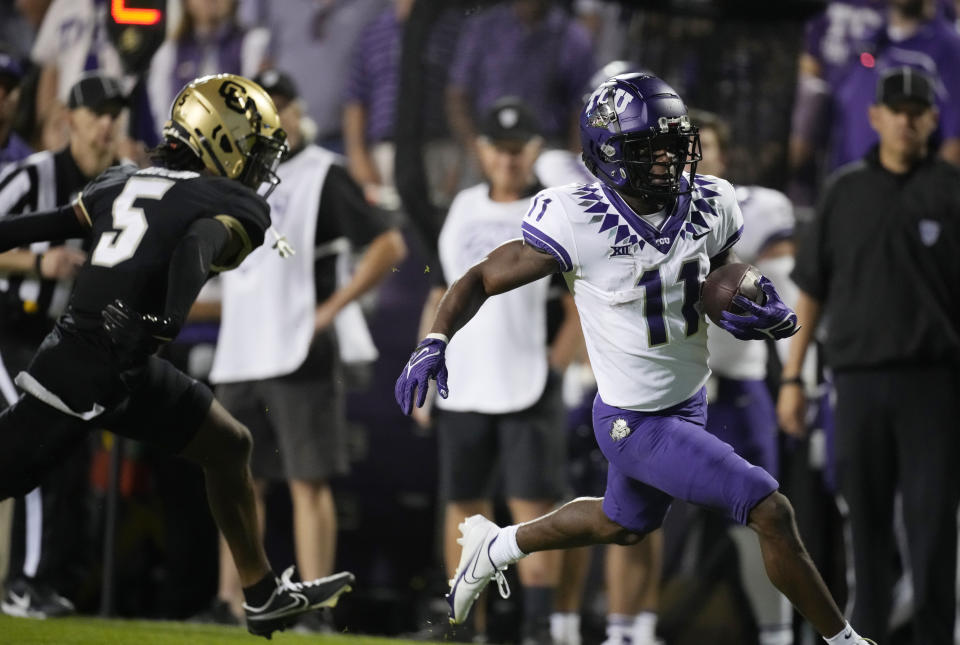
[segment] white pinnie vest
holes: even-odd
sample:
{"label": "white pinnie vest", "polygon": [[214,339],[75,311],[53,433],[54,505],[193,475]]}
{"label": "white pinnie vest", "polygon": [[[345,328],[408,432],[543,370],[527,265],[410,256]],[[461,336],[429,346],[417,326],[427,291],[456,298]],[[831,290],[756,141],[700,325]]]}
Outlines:
{"label": "white pinnie vest", "polygon": [[[533,405],[543,393],[548,375],[546,332],[546,307],[549,279],[545,278],[513,290],[487,299],[476,315],[452,337],[446,352],[449,392],[448,399],[437,398],[436,406],[441,409],[496,414],[521,411]],[[489,252],[504,242],[518,238],[520,224],[529,204],[528,198],[512,202],[495,202],[489,199],[489,186],[484,183],[460,192],[453,201],[439,238],[439,254],[445,277],[449,283],[461,276]]]}
{"label": "white pinnie vest", "polygon": [[322,188],[329,168],[338,159],[335,154],[311,144],[291,159],[281,164],[277,171],[282,181],[269,198],[273,226],[285,235],[297,253],[291,257],[281,258],[268,241],[251,253],[239,267],[222,275],[222,320],[215,358],[210,378],[215,384],[279,377],[293,372],[305,361],[314,333],[314,314],[316,306],[313,250],[315,242],[317,217]]}
{"label": "white pinnie vest", "polygon": [[655,227],[636,214],[616,192],[600,183],[573,185],[544,190],[535,197],[521,227],[525,241],[556,257],[577,305],[591,363],[602,400],[611,406],[644,411],[661,410],[688,399],[708,379],[706,322],[699,306],[700,286],[710,269],[710,259],[736,243],[742,229],[742,218],[731,184],[712,176],[697,176],[692,193],[680,195],[660,226]]}

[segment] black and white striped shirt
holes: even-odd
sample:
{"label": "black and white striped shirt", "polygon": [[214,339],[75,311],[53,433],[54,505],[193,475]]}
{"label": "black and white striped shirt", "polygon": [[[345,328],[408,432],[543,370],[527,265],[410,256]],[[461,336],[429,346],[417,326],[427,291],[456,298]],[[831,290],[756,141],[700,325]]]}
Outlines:
{"label": "black and white striped shirt", "polygon": [[[0,219],[38,211],[51,210],[72,200],[90,180],[80,171],[68,147],[58,152],[42,151],[30,156],[18,163],[7,166],[0,173]],[[69,293],[69,285],[30,276],[12,275],[0,275],[0,321],[8,328],[26,319],[39,320],[54,318],[64,309]],[[64,239],[55,241],[34,243],[29,249],[36,253],[41,253],[52,246],[64,244]]]}

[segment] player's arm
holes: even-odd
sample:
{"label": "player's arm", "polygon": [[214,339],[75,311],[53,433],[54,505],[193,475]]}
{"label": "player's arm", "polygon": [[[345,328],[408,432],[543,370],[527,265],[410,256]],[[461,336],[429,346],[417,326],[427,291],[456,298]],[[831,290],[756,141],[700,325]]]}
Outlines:
{"label": "player's arm", "polygon": [[201,218],[192,223],[187,232],[173,251],[168,272],[166,301],[163,313],[165,318],[179,330],[204,284],[210,275],[216,260],[230,252],[235,244],[235,233],[219,219]]}
{"label": "player's arm", "polygon": [[446,398],[448,392],[446,382],[447,374],[444,355],[449,338],[472,318],[489,297],[512,290],[561,270],[559,263],[554,257],[520,240],[513,240],[499,246],[452,284],[441,300],[429,333],[416,349],[396,382],[395,397],[405,415],[413,409],[415,394],[417,407],[423,406],[429,381],[436,378],[439,395]]}
{"label": "player's arm", "polygon": [[710,273],[725,265],[740,262],[742,261],[734,252],[731,247],[722,251],[717,255],[710,258]]}
{"label": "player's arm", "polygon": [[57,239],[68,239],[84,237],[90,231],[90,221],[77,202],[51,210],[0,219],[0,253],[36,242]]}

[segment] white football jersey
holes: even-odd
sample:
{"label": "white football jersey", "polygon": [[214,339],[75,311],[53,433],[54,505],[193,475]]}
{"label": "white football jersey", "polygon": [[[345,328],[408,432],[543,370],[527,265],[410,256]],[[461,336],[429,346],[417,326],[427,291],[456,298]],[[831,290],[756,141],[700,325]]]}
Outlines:
{"label": "white football jersey", "polygon": [[[772,243],[792,237],[795,223],[792,204],[784,194],[772,189],[756,186],[736,186],[735,192],[744,220],[743,235],[733,250],[742,261],[755,264],[762,251]],[[766,342],[754,341],[740,341],[724,330],[710,323],[708,331],[709,366],[712,370],[725,377],[741,380],[762,380],[766,377],[768,349]],[[782,285],[775,285],[779,290]]]}
{"label": "white football jersey", "polygon": [[[521,411],[535,404],[545,390],[548,374],[546,305],[550,279],[544,278],[487,300],[474,317],[451,338],[446,354],[448,372],[449,398],[435,401],[440,409],[498,414]],[[518,237],[518,228],[529,205],[529,199],[506,202],[493,202],[489,197],[489,186],[484,183],[461,191],[454,199],[438,240],[439,253],[444,275],[448,283],[458,278],[495,248],[505,242]]]}
{"label": "white football jersey", "polygon": [[700,286],[710,269],[710,259],[730,247],[741,237],[742,217],[731,184],[717,177],[697,175],[692,193],[680,196],[659,227],[654,227],[634,212],[615,191],[600,183],[572,185],[544,190],[535,197],[522,223],[524,240],[557,258],[578,308],[591,363],[603,401],[612,406],[643,411],[661,410],[683,401],[695,393],[708,379],[706,322],[699,305]]}

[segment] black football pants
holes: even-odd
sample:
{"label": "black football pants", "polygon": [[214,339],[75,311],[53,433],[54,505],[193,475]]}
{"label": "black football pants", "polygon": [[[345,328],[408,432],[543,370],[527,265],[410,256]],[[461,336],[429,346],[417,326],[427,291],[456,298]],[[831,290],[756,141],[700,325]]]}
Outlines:
{"label": "black football pants", "polygon": [[913,641],[915,645],[952,645],[956,612],[955,585],[957,566],[957,510],[960,486],[957,462],[960,449],[960,369],[949,367],[917,367],[837,372],[835,380],[837,394],[836,421],[839,489],[849,508],[849,521],[854,579],[851,625],[861,634],[882,643],[887,642],[887,626],[890,614],[895,575],[894,496],[900,490],[907,541],[907,563],[912,573],[914,600]]}

